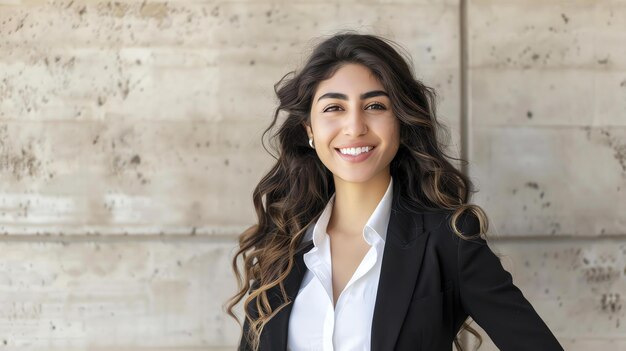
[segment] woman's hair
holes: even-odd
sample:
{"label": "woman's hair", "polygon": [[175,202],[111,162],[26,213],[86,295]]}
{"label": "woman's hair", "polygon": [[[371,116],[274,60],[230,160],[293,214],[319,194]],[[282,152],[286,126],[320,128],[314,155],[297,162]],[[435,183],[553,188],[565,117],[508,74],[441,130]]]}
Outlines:
{"label": "woman's hair", "polygon": [[[457,236],[466,239],[456,226],[456,221],[467,209],[480,220],[480,233],[486,234],[488,224],[486,215],[479,206],[468,203],[474,187],[469,178],[450,163],[447,159],[456,159],[467,165],[467,161],[449,156],[445,151],[447,145],[438,140],[437,133],[443,133],[449,140],[449,131],[437,120],[435,111],[436,95],[434,90],[413,77],[410,56],[403,57],[399,52],[403,49],[394,42],[375,35],[360,34],[350,31],[336,34],[324,40],[315,47],[303,68],[288,73],[275,84],[274,89],[279,101],[271,123],[264,132],[261,140],[266,151],[263,138],[277,123],[280,111],[285,111],[286,117],[270,141],[279,144],[271,146],[279,155],[274,165],[263,177],[254,189],[253,200],[258,222],[239,235],[239,248],[232,260],[232,265],[238,284],[238,292],[225,303],[227,313],[241,324],[232,311],[235,306],[249,293],[244,302],[244,310],[249,332],[244,336],[253,350],[257,349],[263,327],[276,313],[289,304],[283,282],[294,265],[294,256],[302,240],[306,228],[318,218],[335,190],[332,175],[309,145],[305,125],[310,126],[310,114],[313,98],[319,83],[329,78],[343,65],[353,63],[367,66],[389,94],[393,112],[400,122],[400,146],[390,165],[390,173],[401,197],[412,208],[424,211],[447,209],[453,211],[451,227]],[[282,304],[272,309],[267,291],[278,286],[282,296]],[[475,335],[482,344],[482,337],[465,321],[462,328]],[[236,264],[240,255],[243,260],[243,278]],[[248,312],[249,304],[255,302],[255,316]],[[454,340],[457,349],[462,350],[457,334]]]}

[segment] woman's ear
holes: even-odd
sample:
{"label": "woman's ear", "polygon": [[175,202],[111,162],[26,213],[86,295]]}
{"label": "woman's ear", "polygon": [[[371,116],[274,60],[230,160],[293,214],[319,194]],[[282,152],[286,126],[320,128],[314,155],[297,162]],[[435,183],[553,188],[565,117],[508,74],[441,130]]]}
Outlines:
{"label": "woman's ear", "polygon": [[312,130],[310,126],[305,122],[303,122],[302,125],[305,129],[308,138],[312,138],[313,136]]}

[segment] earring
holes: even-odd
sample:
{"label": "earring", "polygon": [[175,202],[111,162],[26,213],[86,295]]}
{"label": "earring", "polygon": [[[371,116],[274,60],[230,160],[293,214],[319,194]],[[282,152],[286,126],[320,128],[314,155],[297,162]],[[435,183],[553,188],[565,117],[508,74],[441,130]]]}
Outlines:
{"label": "earring", "polygon": [[311,138],[309,138],[309,146],[310,144],[311,148],[315,148],[313,144],[313,139]]}

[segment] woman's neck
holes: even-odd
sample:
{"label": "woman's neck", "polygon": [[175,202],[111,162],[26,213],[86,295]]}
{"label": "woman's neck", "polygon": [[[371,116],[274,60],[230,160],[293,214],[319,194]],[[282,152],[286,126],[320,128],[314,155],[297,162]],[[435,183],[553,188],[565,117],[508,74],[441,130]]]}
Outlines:
{"label": "woman's neck", "polygon": [[365,182],[347,182],[335,176],[335,197],[331,216],[328,225],[327,232],[341,233],[343,235],[359,237],[362,235],[363,228],[383,197],[389,185],[391,177],[388,171],[382,172]]}

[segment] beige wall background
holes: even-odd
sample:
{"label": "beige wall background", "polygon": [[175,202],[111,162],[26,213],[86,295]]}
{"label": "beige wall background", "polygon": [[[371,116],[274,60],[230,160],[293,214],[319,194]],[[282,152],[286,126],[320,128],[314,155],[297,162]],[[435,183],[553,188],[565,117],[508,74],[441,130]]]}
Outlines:
{"label": "beige wall background", "polygon": [[[626,101],[626,1],[487,0],[325,1],[85,1],[0,0],[0,350],[233,350],[239,338],[239,328],[220,308],[235,287],[230,264],[238,233],[256,221],[251,200],[252,189],[274,160],[261,148],[260,137],[275,108],[273,84],[288,71],[299,67],[318,38],[346,28],[387,36],[404,46],[412,56],[417,76],[439,92],[439,118],[451,128],[453,154],[466,153],[471,163],[468,173],[481,190],[475,198],[491,218],[492,249],[504,255],[503,261],[518,285],[567,350],[626,350]],[[481,350],[497,350],[483,331],[485,343]]]}

